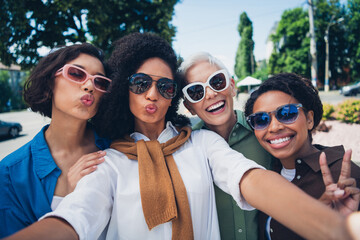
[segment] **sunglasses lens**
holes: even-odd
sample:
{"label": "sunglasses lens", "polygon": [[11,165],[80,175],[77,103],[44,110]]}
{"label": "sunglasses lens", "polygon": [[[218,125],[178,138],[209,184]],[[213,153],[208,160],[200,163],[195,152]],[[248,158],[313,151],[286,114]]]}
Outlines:
{"label": "sunglasses lens", "polygon": [[281,123],[288,124],[295,122],[299,114],[298,108],[294,105],[293,104],[289,104],[282,107],[276,112],[276,117]]}
{"label": "sunglasses lens", "polygon": [[186,89],[186,91],[188,95],[192,100],[196,102],[196,101],[200,101],[204,96],[204,87],[202,85],[198,84],[199,85],[194,85]]}
{"label": "sunglasses lens", "polygon": [[73,67],[69,67],[66,74],[68,78],[74,81],[79,82],[83,82],[86,78],[86,74],[83,70]]}
{"label": "sunglasses lens", "polygon": [[209,83],[212,88],[216,91],[221,91],[225,89],[226,85],[226,78],[224,74],[225,73],[218,73],[209,80]]}
{"label": "sunglasses lens", "polygon": [[107,80],[107,79],[99,77],[97,77],[94,79],[94,83],[95,87],[103,91],[107,91],[108,90],[110,85],[110,81]]}
{"label": "sunglasses lens", "polygon": [[167,99],[171,99],[175,97],[176,96],[177,88],[177,84],[173,81],[169,79],[165,78],[164,78],[157,80],[157,86],[158,90],[163,97]]}
{"label": "sunglasses lens", "polygon": [[249,117],[250,124],[254,129],[259,130],[265,129],[269,124],[271,120],[270,115],[267,113],[263,112],[259,112],[254,114]]}
{"label": "sunglasses lens", "polygon": [[144,74],[135,74],[130,77],[129,86],[130,91],[131,91],[136,94],[140,94],[145,92],[146,91],[150,88],[152,83],[152,79],[148,76]]}

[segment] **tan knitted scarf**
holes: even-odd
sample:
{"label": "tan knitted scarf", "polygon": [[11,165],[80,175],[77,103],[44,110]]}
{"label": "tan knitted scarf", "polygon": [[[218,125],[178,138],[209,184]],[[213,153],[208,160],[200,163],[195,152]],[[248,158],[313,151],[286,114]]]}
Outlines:
{"label": "tan knitted scarf", "polygon": [[124,153],[129,159],[138,160],[138,161],[141,201],[144,215],[149,230],[158,225],[172,220],[172,239],[183,239],[188,240],[193,239],[193,232],[191,215],[185,186],[183,182],[172,154],[185,143],[190,136],[191,132],[191,127],[183,127],[178,135],[169,140],[165,143],[160,144],[157,140],[146,141],[140,140],[135,143],[133,139],[129,136],[113,142],[110,147]]}

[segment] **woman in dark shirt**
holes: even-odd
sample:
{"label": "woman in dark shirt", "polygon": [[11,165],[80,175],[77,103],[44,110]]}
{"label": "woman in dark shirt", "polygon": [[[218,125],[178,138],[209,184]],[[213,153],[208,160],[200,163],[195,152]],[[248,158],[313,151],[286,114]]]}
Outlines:
{"label": "woman in dark shirt", "polygon": [[[317,91],[312,85],[310,80],[301,77],[295,74],[285,73],[275,75],[264,82],[250,97],[245,106],[245,113],[249,124],[254,130],[255,135],[262,146],[279,161],[274,163],[273,169],[294,184],[313,197],[338,210],[345,215],[357,210],[358,206],[359,190],[356,186],[360,184],[360,168],[350,161],[351,151],[344,152],[344,146],[327,147],[319,145],[312,145],[311,131],[316,128],[322,117],[322,104]],[[264,213],[259,214],[259,239],[304,239]]]}

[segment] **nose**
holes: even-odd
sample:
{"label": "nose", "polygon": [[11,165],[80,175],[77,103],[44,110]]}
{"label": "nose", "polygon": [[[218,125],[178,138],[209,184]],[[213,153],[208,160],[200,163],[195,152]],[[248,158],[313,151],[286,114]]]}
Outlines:
{"label": "nose", "polygon": [[94,84],[92,80],[93,79],[88,78],[81,86],[82,89],[87,92],[91,92],[90,93],[94,92],[95,89]]}
{"label": "nose", "polygon": [[284,129],[284,125],[276,119],[276,118],[272,112],[271,114],[271,118],[270,123],[268,127],[268,131],[271,132],[276,132],[282,129]]}
{"label": "nose", "polygon": [[159,93],[156,86],[156,82],[154,81],[153,80],[151,87],[145,92],[146,96],[145,95],[146,99],[153,101],[156,101],[159,97]]}
{"label": "nose", "polygon": [[210,87],[206,87],[205,90],[205,98],[208,99],[209,99],[213,98],[217,96],[217,92],[213,91]]}

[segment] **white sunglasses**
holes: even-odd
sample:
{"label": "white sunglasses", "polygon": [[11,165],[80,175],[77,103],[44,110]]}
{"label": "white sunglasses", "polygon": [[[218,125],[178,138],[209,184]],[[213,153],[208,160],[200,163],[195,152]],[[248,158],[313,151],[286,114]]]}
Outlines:
{"label": "white sunglasses", "polygon": [[230,80],[227,71],[224,69],[222,69],[217,71],[210,75],[205,83],[201,82],[195,82],[190,84],[186,86],[182,89],[183,93],[187,100],[191,102],[191,103],[195,103],[199,102],[204,99],[206,90],[206,87],[208,87],[214,91],[216,92],[220,92],[228,88],[230,84]]}

